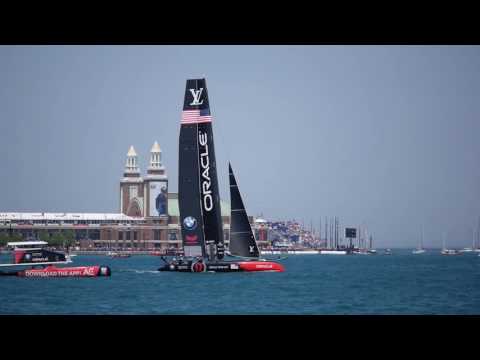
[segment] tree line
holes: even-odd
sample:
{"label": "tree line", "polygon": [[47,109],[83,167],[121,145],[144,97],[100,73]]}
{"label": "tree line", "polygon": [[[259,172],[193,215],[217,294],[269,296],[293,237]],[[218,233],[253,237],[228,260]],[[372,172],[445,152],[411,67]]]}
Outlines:
{"label": "tree line", "polygon": [[[75,244],[75,235],[74,231],[69,229],[64,230],[56,231],[51,235],[47,230],[40,230],[38,234],[39,240],[47,242],[49,246],[56,247],[63,247],[67,248]],[[24,240],[21,234],[15,233],[10,234],[8,231],[2,231],[0,234],[0,247],[6,246],[8,242],[16,242]]]}

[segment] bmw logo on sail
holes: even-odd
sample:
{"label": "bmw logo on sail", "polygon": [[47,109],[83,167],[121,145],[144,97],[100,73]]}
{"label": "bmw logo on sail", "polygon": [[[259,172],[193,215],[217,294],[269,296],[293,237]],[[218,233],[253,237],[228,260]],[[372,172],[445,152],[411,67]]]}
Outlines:
{"label": "bmw logo on sail", "polygon": [[193,230],[195,229],[197,225],[197,221],[194,217],[190,216],[189,216],[185,218],[183,222],[184,227],[188,230]]}

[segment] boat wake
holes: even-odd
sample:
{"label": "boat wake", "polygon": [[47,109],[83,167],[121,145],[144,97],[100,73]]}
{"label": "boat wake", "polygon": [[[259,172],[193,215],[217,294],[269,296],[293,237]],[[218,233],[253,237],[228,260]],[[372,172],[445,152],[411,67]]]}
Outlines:
{"label": "boat wake", "polygon": [[156,274],[161,273],[157,270],[148,270],[130,269],[120,269],[122,270],[118,270],[118,272],[132,272],[138,274],[142,274],[149,273]]}

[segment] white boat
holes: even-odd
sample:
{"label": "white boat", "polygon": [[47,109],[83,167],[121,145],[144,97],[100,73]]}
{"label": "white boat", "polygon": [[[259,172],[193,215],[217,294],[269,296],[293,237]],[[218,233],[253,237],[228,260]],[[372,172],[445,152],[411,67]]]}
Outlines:
{"label": "white boat", "polygon": [[352,254],[359,255],[370,255],[370,253],[365,249],[354,249],[352,252]]}
{"label": "white boat", "polygon": [[412,254],[422,254],[426,252],[427,251],[423,248],[424,230],[422,225],[422,235],[419,243],[417,249],[414,249],[412,252]]}
{"label": "white boat", "polygon": [[361,249],[355,248],[352,252],[352,254],[359,255],[373,255],[377,254],[377,250],[373,249],[367,249],[365,248]]}
{"label": "white boat", "polygon": [[0,264],[0,273],[10,272],[12,271],[16,272],[31,269],[35,267],[45,267],[50,265],[67,264],[72,262],[72,261],[69,255],[62,252],[49,250],[47,249],[48,243],[44,241],[26,241],[22,242],[8,242],[6,246],[13,249],[13,263]]}
{"label": "white boat", "polygon": [[460,250],[461,253],[479,252],[480,250],[480,249],[476,249],[475,238],[475,229],[472,229],[472,247],[467,247]]}
{"label": "white boat", "polygon": [[317,250],[292,250],[294,251],[289,251],[288,254],[305,255],[310,255],[319,254],[319,251]]}
{"label": "white boat", "polygon": [[441,253],[443,255],[457,255],[461,254],[458,250],[452,249],[447,249],[446,244],[446,235],[444,232],[443,241],[443,247]]}
{"label": "white boat", "polygon": [[384,251],[384,255],[391,255],[392,254],[391,249],[385,249]]}
{"label": "white boat", "polygon": [[443,249],[441,252],[442,255],[457,255],[461,254],[458,250],[450,249]]}
{"label": "white boat", "polygon": [[320,254],[325,255],[346,255],[349,253],[345,250],[320,250]]}
{"label": "white boat", "polygon": [[260,251],[261,255],[276,255],[280,254],[297,255],[315,255],[319,254],[319,250],[262,250]]}
{"label": "white boat", "polygon": [[416,249],[412,251],[412,254],[422,254],[426,252],[424,249]]}
{"label": "white boat", "polygon": [[287,251],[273,250],[261,250],[260,253],[262,255],[272,255],[287,254]]}

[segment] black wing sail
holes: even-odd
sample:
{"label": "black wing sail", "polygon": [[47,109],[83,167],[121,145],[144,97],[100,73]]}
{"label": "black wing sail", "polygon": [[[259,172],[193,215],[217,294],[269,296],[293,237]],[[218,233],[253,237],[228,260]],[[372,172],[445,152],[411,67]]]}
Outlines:
{"label": "black wing sail", "polygon": [[259,256],[259,251],[242,199],[230,163],[229,165],[230,192],[231,208],[230,241],[229,249],[231,254],[235,256],[258,258]]}
{"label": "black wing sail", "polygon": [[205,79],[187,79],[182,117],[179,146],[179,205],[183,243],[186,256],[206,256],[206,245],[216,245],[216,258],[223,258],[223,231],[213,139],[212,122]]}

